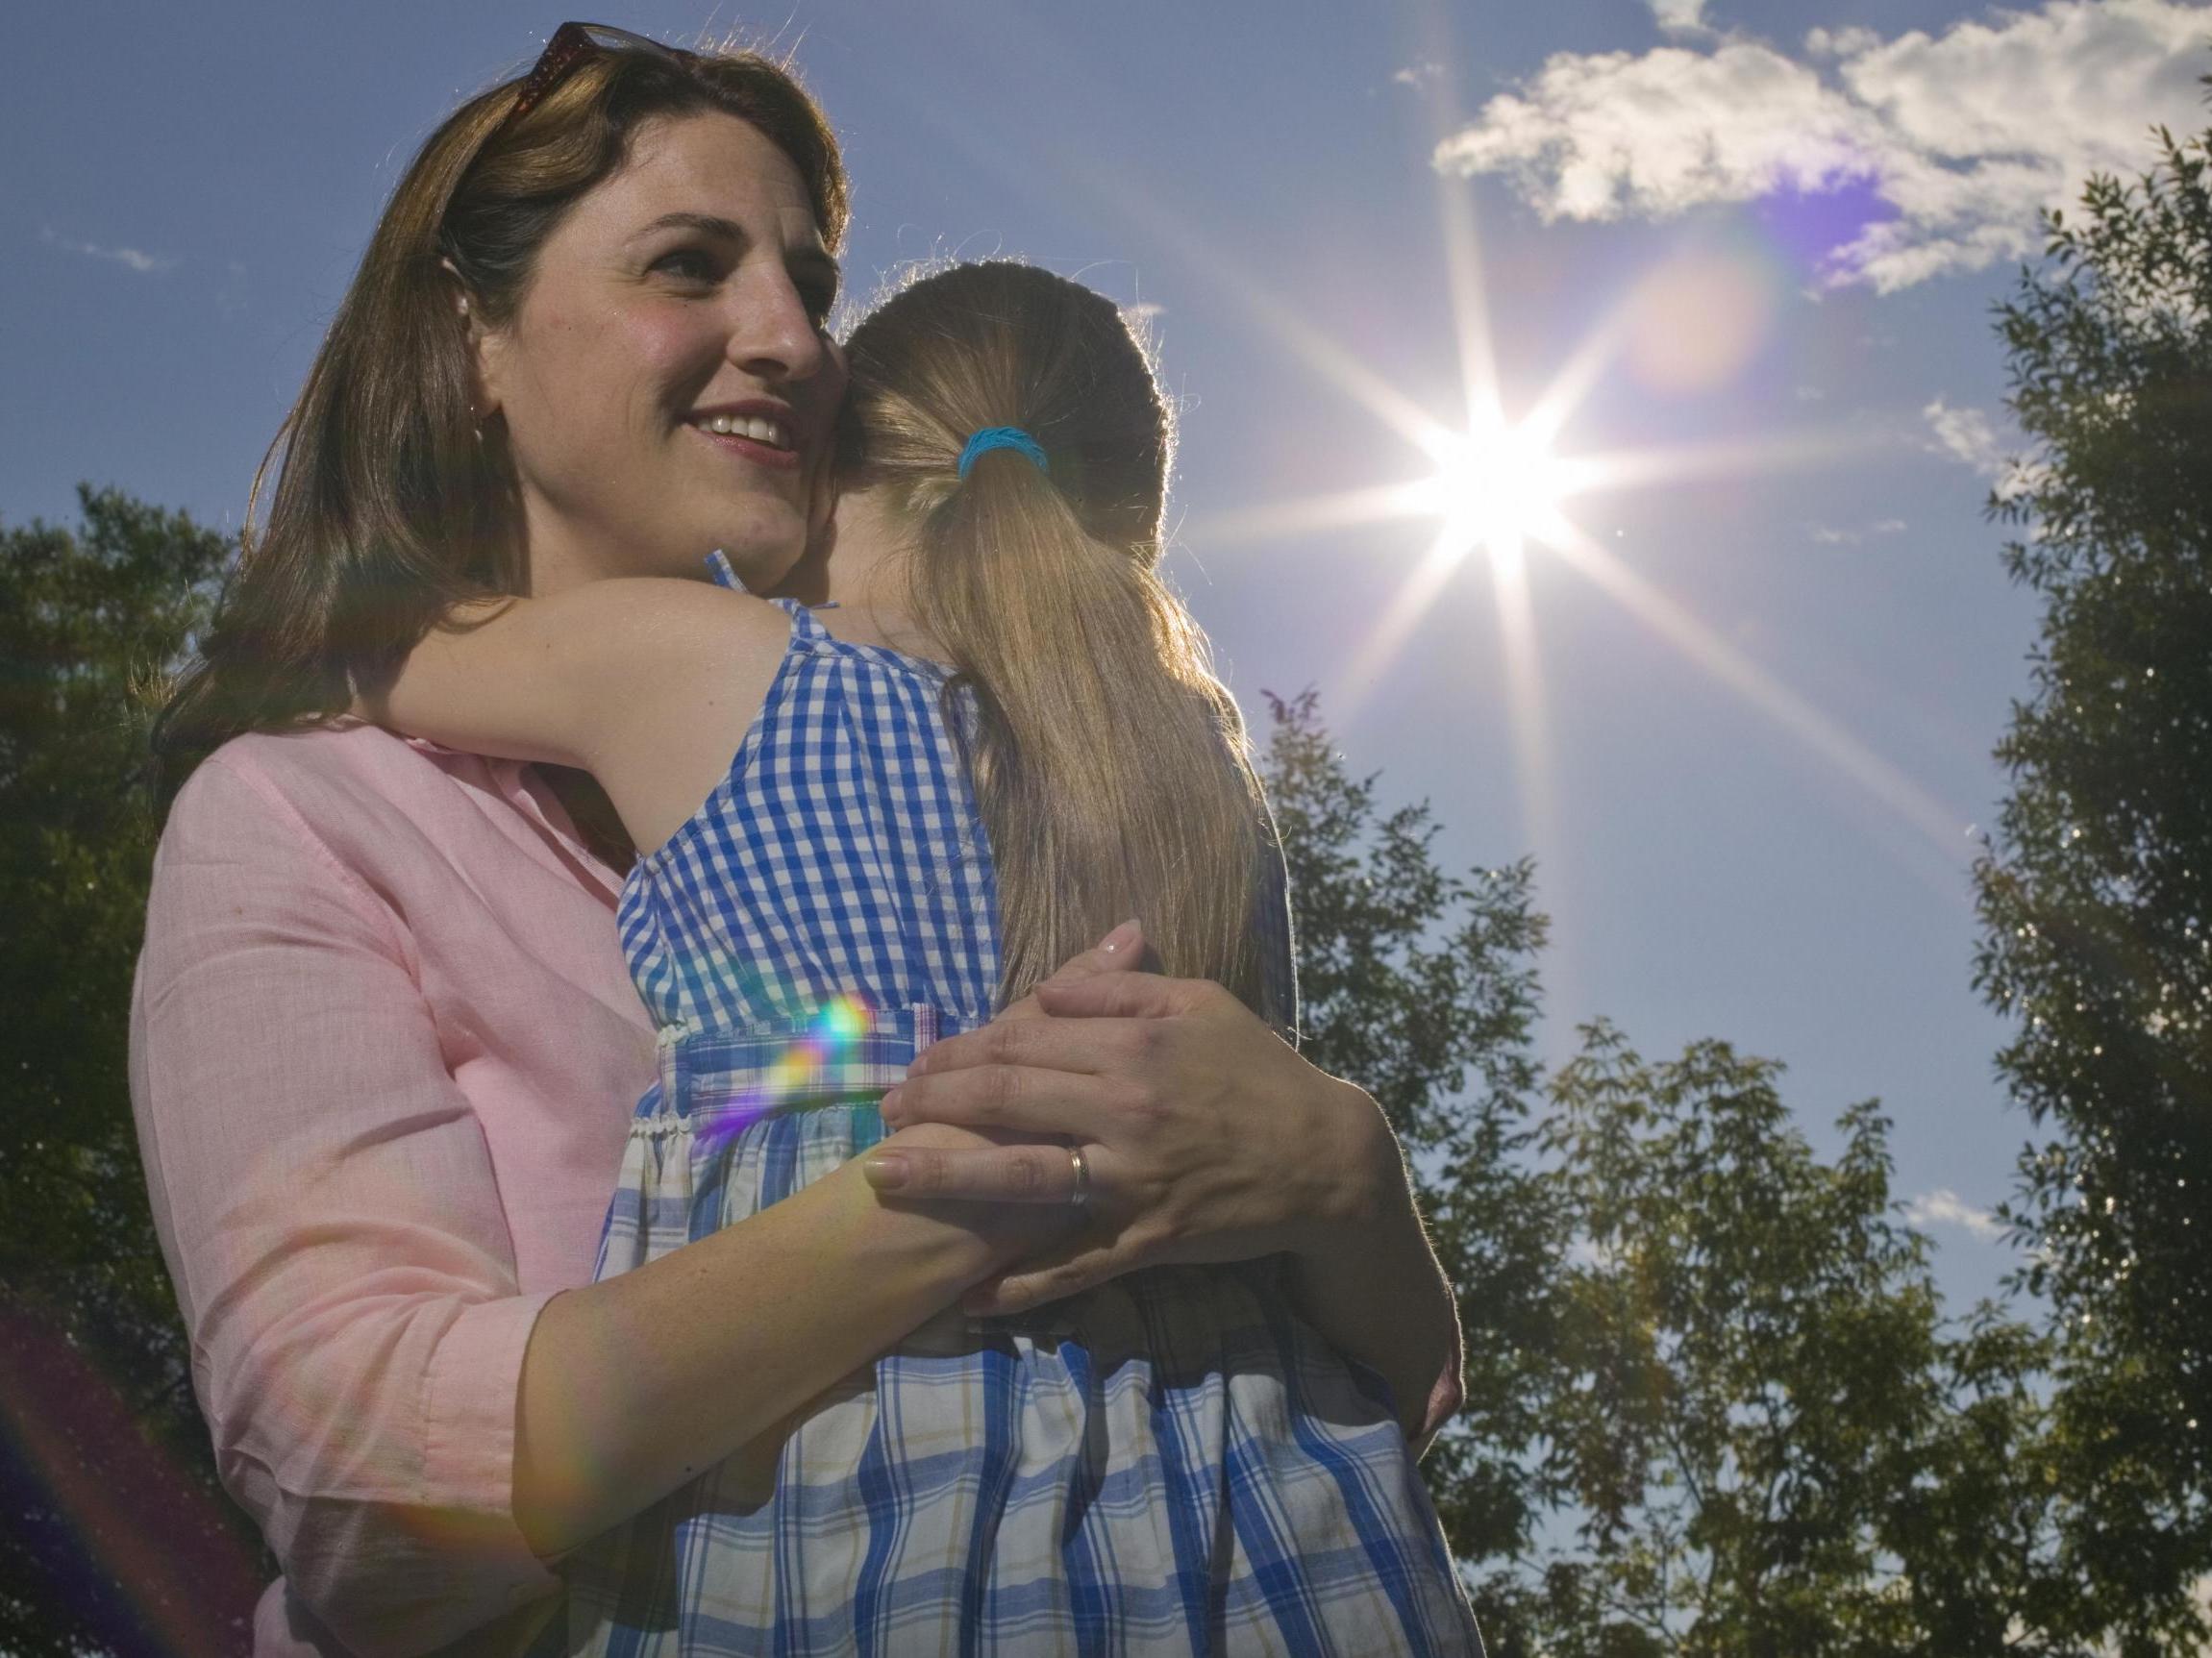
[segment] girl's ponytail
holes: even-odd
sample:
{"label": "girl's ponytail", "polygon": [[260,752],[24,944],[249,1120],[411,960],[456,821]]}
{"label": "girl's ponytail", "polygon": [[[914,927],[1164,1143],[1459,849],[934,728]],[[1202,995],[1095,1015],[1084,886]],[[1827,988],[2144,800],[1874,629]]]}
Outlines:
{"label": "girl's ponytail", "polygon": [[[1110,301],[1080,285],[1025,265],[996,262],[953,267],[912,284],[855,331],[843,461],[855,484],[889,484],[912,530],[910,587],[915,615],[975,688],[980,716],[971,760],[1002,892],[1002,1000],[1010,1002],[1122,919],[1138,917],[1166,972],[1219,980],[1279,1025],[1291,1018],[1264,982],[1255,916],[1263,870],[1280,871],[1235,705],[1208,666],[1203,636],[1156,573],[1173,422],[1142,349]],[[971,434],[987,427],[1018,427],[1043,449],[1042,466],[1016,446],[978,454],[961,480],[959,459]]]}

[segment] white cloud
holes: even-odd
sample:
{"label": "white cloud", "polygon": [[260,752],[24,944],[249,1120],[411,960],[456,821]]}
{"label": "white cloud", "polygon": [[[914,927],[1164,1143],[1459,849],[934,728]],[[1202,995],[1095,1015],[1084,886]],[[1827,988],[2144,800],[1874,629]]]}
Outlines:
{"label": "white cloud", "polygon": [[1939,1188],[1910,1199],[1902,1207],[1903,1216],[1912,1225],[1922,1226],[1942,1225],[1958,1226],[1984,1240],[1992,1240],[2001,1236],[2005,1228],[1991,1212],[1970,1205],[1950,1188]]}
{"label": "white cloud", "polygon": [[1949,456],[1990,481],[1998,497],[2008,500],[2039,487],[2049,477],[2048,465],[2036,460],[2007,457],[1989,415],[1974,408],[1952,408],[1939,397],[1925,407],[1922,412],[1933,438],[1924,445],[1929,453]]}
{"label": "white cloud", "polygon": [[1904,520],[1887,517],[1856,528],[1815,524],[1811,531],[1812,539],[1818,544],[1828,546],[1859,545],[1871,539],[1882,538],[1903,532],[1908,527]]}
{"label": "white cloud", "polygon": [[1432,62],[1425,62],[1398,69],[1392,76],[1393,83],[1417,88],[1441,79],[1444,73],[1443,64]]}
{"label": "white cloud", "polygon": [[49,226],[42,229],[40,239],[47,244],[74,253],[119,263],[139,274],[154,274],[172,268],[178,262],[175,259],[148,254],[132,247],[110,247],[68,239],[60,235]]}
{"label": "white cloud", "polygon": [[1670,34],[1696,34],[1708,32],[1702,18],[1705,0],[1649,0],[1658,28]]}
{"label": "white cloud", "polygon": [[1948,455],[1993,481],[2007,469],[1991,419],[1981,410],[1970,408],[1951,408],[1939,397],[1925,407],[1922,413],[1934,436],[1929,452]]}
{"label": "white cloud", "polygon": [[2212,8],[2171,0],[2047,0],[2037,12],[1994,12],[1991,22],[1963,22],[1935,37],[1917,30],[1886,41],[1867,29],[1813,30],[1800,58],[1766,43],[1731,36],[1707,50],[1670,44],[1646,54],[1554,55],[1527,84],[1490,100],[1474,122],[1437,146],[1433,162],[1447,172],[1504,175],[1546,219],[1662,218],[1705,204],[1752,202],[1780,191],[1827,192],[1854,185],[1869,193],[1872,211],[1829,254],[1828,280],[1888,290],[2032,254],[2039,244],[2037,210],[2074,202],[2090,172],[2138,173],[2149,163],[2152,124],[2191,132],[2201,120],[2200,86]]}
{"label": "white cloud", "polygon": [[1874,30],[1857,26],[1849,26],[1837,29],[1815,28],[1808,32],[1804,41],[1806,53],[1818,57],[1846,57],[1869,50],[1880,44],[1880,36]]}

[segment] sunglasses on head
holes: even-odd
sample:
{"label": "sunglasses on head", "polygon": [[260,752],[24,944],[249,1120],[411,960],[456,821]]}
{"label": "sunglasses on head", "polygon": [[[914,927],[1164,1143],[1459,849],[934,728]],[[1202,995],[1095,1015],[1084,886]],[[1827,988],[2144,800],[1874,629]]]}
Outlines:
{"label": "sunglasses on head", "polygon": [[495,140],[539,103],[579,64],[612,53],[626,51],[643,52],[687,69],[697,62],[696,54],[665,44],[616,26],[568,20],[558,28],[529,74],[524,78],[515,100],[492,136]]}

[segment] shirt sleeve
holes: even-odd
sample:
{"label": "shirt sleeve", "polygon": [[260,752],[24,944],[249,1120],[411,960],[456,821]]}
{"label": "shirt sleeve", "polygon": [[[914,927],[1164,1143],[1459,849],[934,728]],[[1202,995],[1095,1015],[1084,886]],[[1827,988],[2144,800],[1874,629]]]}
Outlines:
{"label": "shirt sleeve", "polygon": [[361,1658],[422,1653],[559,1587],[512,1520],[511,1479],[521,1360],[535,1318],[552,1293],[521,1295],[489,1152],[472,1107],[449,1072],[401,919],[318,840],[269,780],[216,756],[203,763],[177,799],[157,858],[131,1024],[131,1091],[156,1217],[189,1331],[194,1381],[225,1485],[260,1523],[298,1599]]}
{"label": "shirt sleeve", "polygon": [[1257,944],[1263,1002],[1262,1014],[1294,1048],[1301,1041],[1295,942],[1286,866],[1271,819],[1263,820],[1261,847],[1256,870],[1254,933]]}

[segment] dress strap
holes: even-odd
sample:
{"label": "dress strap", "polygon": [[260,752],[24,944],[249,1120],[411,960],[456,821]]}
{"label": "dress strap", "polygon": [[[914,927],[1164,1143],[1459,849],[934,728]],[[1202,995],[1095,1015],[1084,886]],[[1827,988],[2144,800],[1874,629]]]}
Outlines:
{"label": "dress strap", "polygon": [[[794,636],[808,640],[830,636],[827,630],[811,615],[810,608],[798,600],[777,596],[767,601],[792,617]],[[718,548],[709,552],[704,558],[715,582],[726,589],[749,594],[750,590],[734,570],[725,552]],[[831,604],[823,608],[836,607]]]}
{"label": "dress strap", "polygon": [[811,646],[816,642],[833,637],[802,601],[784,596],[768,601],[790,617],[794,642]]}

